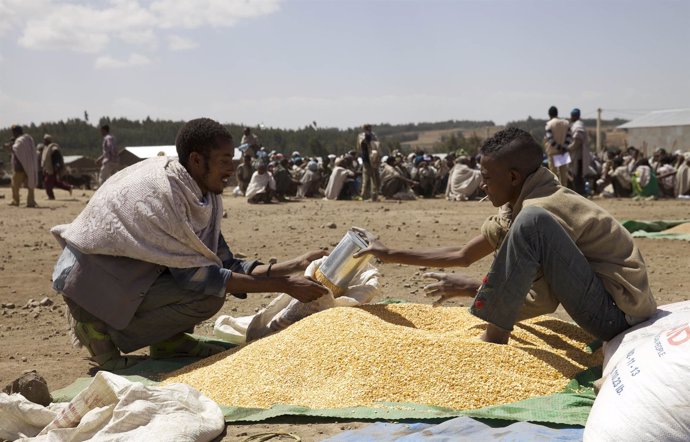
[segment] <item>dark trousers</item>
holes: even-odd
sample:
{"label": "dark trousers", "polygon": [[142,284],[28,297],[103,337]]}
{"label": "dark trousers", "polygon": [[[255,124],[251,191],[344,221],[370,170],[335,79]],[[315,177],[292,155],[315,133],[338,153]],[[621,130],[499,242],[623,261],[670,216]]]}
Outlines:
{"label": "dark trousers", "polygon": [[53,189],[57,188],[68,191],[72,191],[72,187],[62,182],[58,178],[55,174],[49,174],[45,173],[44,176],[44,187],[47,195],[49,199],[55,199]]}
{"label": "dark trousers", "polygon": [[575,162],[576,166],[573,178],[573,190],[579,194],[586,196],[585,187],[585,179],[584,175],[583,170],[582,160],[578,160]]}
{"label": "dark trousers", "polygon": [[618,307],[605,289],[599,276],[593,272],[587,260],[567,233],[548,211],[538,207],[526,207],[518,214],[497,254],[485,283],[480,289],[471,310],[474,315],[505,330],[512,330],[535,278],[541,272],[552,294],[576,323],[587,332],[602,340],[609,340],[629,327],[624,314]]}
{"label": "dark trousers", "polygon": [[[197,324],[212,317],[221,309],[225,301],[224,297],[204,295],[181,288],[168,271],[159,276],[146,294],[134,317],[124,329],[120,330],[107,326],[107,332],[113,342],[122,352],[127,353],[168,339],[180,333],[192,331]],[[102,322],[80,307],[68,298],[64,297],[72,315],[78,322]]]}

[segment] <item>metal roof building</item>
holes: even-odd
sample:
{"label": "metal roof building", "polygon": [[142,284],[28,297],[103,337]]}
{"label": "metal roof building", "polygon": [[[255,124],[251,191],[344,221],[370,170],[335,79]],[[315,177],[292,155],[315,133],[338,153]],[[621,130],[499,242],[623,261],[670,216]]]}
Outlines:
{"label": "metal roof building", "polygon": [[628,145],[637,147],[648,156],[657,148],[663,148],[668,151],[677,150],[690,151],[690,108],[683,109],[654,111],[617,127],[626,131]]}
{"label": "metal roof building", "polygon": [[79,173],[84,173],[98,171],[99,168],[94,160],[81,155],[65,155],[63,158],[65,165],[70,172]]}
{"label": "metal roof building", "polygon": [[[149,146],[127,147],[119,152],[120,168],[121,169],[146,159],[158,156],[165,156],[177,158],[177,151],[175,145],[163,145],[159,146]],[[234,149],[233,163],[237,166],[242,157],[242,152],[237,148]],[[233,186],[237,184],[235,175],[233,174],[228,183],[229,186]]]}
{"label": "metal roof building", "polygon": [[[149,146],[127,147],[122,150],[119,154],[120,160],[120,169],[143,160],[157,156],[162,156],[177,157],[176,145],[162,145],[160,146]],[[241,158],[241,152],[236,147],[235,149],[233,160],[239,161]]]}
{"label": "metal roof building", "polygon": [[120,168],[123,168],[143,160],[157,156],[166,156],[177,157],[177,153],[175,145],[164,145],[160,146],[149,146],[127,147],[120,151],[119,155],[120,159]]}

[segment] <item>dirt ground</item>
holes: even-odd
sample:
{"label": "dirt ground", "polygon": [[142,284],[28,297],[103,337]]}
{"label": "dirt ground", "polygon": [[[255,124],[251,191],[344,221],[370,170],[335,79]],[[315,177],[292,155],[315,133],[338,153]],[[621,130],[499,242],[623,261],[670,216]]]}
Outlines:
{"label": "dirt ground", "polygon": [[[51,390],[64,387],[79,377],[87,376],[91,367],[85,350],[73,349],[68,342],[63,301],[51,290],[51,273],[60,249],[48,230],[54,225],[71,221],[87,203],[92,192],[76,190],[72,197],[57,189],[57,200],[49,201],[42,190],[37,189],[38,209],[9,207],[10,190],[4,187],[0,193],[0,319],[0,387],[6,385],[26,370],[35,369],[46,379]],[[224,201],[228,216],[223,221],[222,230],[233,251],[267,261],[271,256],[282,260],[296,256],[308,249],[327,247],[332,249],[351,225],[365,227],[376,233],[389,245],[404,248],[460,245],[478,234],[482,219],[496,211],[488,202],[451,203],[441,199],[406,202],[333,202],[314,200],[251,207],[242,199],[232,197],[227,190]],[[690,292],[688,243],[683,241],[636,239],[648,264],[652,288],[660,305],[688,299]],[[299,435],[303,441],[319,440],[347,429],[356,428],[366,423],[316,419],[281,418],[272,422],[247,425],[229,425],[222,440],[240,440],[262,432],[289,432]],[[618,219],[690,219],[690,201],[668,201],[596,200]],[[422,288],[426,284],[420,275],[428,269],[381,263],[383,296],[424,303],[433,301],[424,297]],[[243,301],[230,297],[220,313],[239,316],[253,313],[268,303],[273,294],[256,294]],[[479,279],[488,269],[490,257],[463,271]],[[211,334],[213,318],[197,328],[197,334]],[[568,317],[562,312],[556,312],[562,318]],[[461,300],[450,304],[464,304]]]}

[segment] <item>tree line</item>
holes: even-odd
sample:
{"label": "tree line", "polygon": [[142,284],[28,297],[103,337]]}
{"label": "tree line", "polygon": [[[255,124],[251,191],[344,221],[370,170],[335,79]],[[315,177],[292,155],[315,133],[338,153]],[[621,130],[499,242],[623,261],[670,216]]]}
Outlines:
{"label": "tree line", "polygon": [[[23,125],[24,131],[32,136],[37,143],[41,142],[44,134],[50,134],[61,147],[64,155],[82,155],[95,158],[101,154],[101,135],[99,129],[104,123],[109,125],[120,149],[130,146],[174,145],[176,135],[185,121],[154,120],[149,117],[143,120],[103,117],[95,126],[82,119],[70,119],[63,121]],[[342,154],[354,149],[356,137],[361,128],[321,128],[314,123],[299,129],[285,129],[266,127],[250,127],[266,149],[287,153],[297,150],[304,156],[325,156],[332,153]],[[448,120],[449,121],[400,124],[374,124],[374,130],[381,141],[383,154],[387,154],[401,147],[401,143],[414,149],[414,141],[423,131],[458,129],[452,134],[444,137],[434,145],[434,152],[450,152],[463,151],[468,154],[475,154],[483,141],[476,133],[469,137],[463,137],[463,130],[495,126],[494,121]],[[545,120],[529,119],[507,123],[527,130],[538,140],[543,139]],[[231,123],[226,125],[237,145],[240,141],[244,125]],[[11,134],[10,127],[0,129],[0,141],[9,141]],[[594,120],[583,120],[588,127],[594,127]],[[623,120],[611,120],[607,124],[622,124]]]}
{"label": "tree line", "polygon": [[[95,126],[82,119],[70,119],[63,121],[23,125],[24,131],[32,136],[37,143],[41,142],[44,134],[50,134],[61,147],[64,155],[83,155],[96,158],[101,152],[101,143],[100,126],[108,124],[119,148],[131,146],[166,145],[174,144],[176,135],[185,121],[154,120],[149,117],[143,120],[132,120],[125,118],[113,118],[103,117]],[[250,127],[266,149],[287,152],[297,150],[305,156],[325,156],[331,153],[342,154],[355,148],[355,139],[361,128],[320,128],[315,123],[298,129],[285,129],[266,127]],[[495,124],[490,121],[449,120],[442,122],[429,122],[394,125],[385,123],[373,126],[382,144],[384,152],[390,152],[400,148],[400,143],[417,139],[418,133],[429,130],[450,129],[456,128],[459,130]],[[225,125],[233,136],[237,145],[240,142],[244,125],[231,123]],[[10,127],[0,129],[0,139],[4,142],[9,141],[11,134]]]}

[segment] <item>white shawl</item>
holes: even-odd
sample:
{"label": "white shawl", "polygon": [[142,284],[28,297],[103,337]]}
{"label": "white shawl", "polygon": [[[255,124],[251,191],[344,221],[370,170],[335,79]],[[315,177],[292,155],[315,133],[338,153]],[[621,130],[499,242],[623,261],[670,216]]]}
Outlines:
{"label": "white shawl", "polygon": [[33,140],[29,134],[23,134],[15,140],[12,149],[13,153],[21,164],[28,179],[27,187],[33,189],[37,186],[38,176],[38,160],[36,148]]}
{"label": "white shawl", "polygon": [[250,182],[245,193],[246,198],[249,199],[255,196],[260,193],[265,193],[267,187],[274,191],[276,190],[276,185],[275,180],[272,175],[268,172],[261,174],[256,170],[252,175]]}
{"label": "white shawl", "polygon": [[[685,195],[690,189],[690,168],[687,163],[682,163],[679,167],[676,173],[675,192],[675,196]],[[685,157],[690,159],[690,156]]]}
{"label": "white shawl", "polygon": [[63,247],[66,243],[87,254],[98,254],[127,257],[168,267],[185,268],[223,264],[216,254],[219,239],[222,214],[222,201],[220,195],[207,194],[203,202],[200,188],[182,165],[175,159],[164,157],[155,157],[133,165],[115,174],[104,183],[93,196],[84,210],[71,224],[55,226],[51,231]]}
{"label": "white shawl", "polygon": [[462,201],[466,200],[476,192],[481,183],[481,174],[479,170],[472,169],[466,165],[458,163],[454,166],[450,173],[446,191],[446,196],[448,200],[455,201]]}
{"label": "white shawl", "polygon": [[41,165],[44,171],[44,173],[52,175],[56,173],[55,169],[53,164],[52,157],[53,152],[59,150],[59,145],[56,143],[52,143],[46,146],[45,145],[42,152]]}
{"label": "white shawl", "polygon": [[339,197],[340,192],[348,177],[352,175],[352,172],[345,168],[341,166],[337,166],[332,170],[327,187],[325,193],[325,198],[329,200],[335,200]]}

